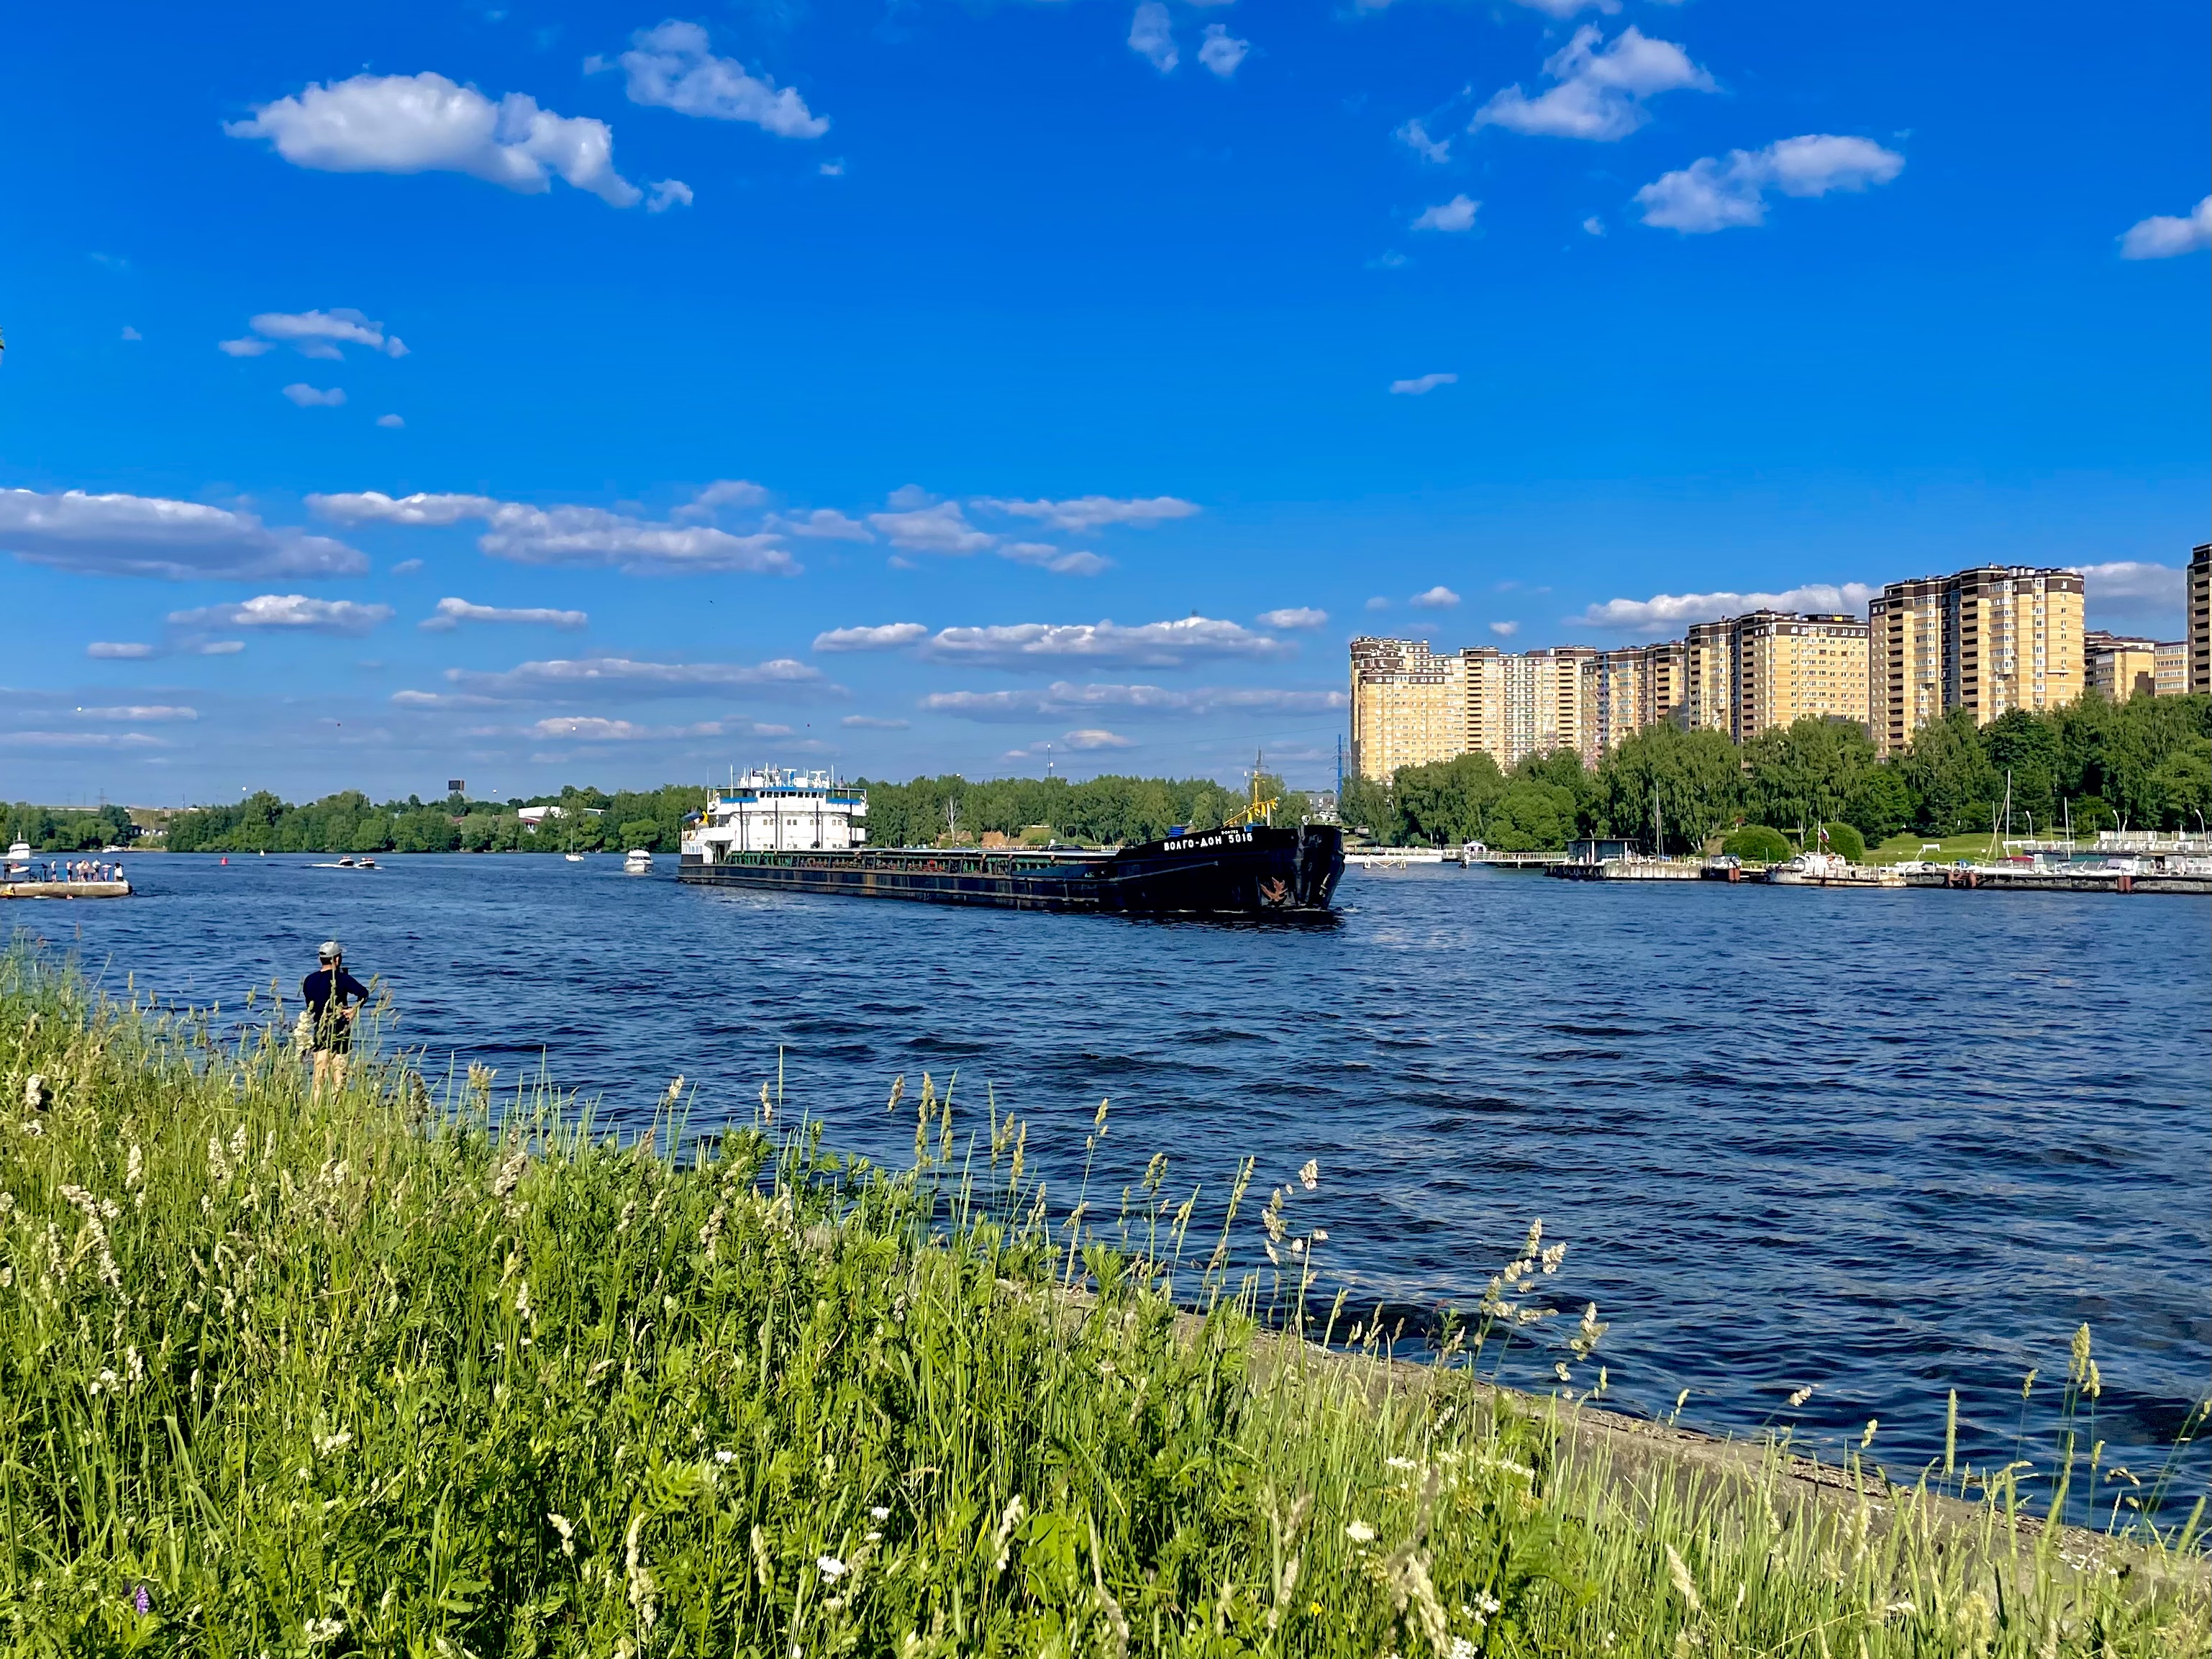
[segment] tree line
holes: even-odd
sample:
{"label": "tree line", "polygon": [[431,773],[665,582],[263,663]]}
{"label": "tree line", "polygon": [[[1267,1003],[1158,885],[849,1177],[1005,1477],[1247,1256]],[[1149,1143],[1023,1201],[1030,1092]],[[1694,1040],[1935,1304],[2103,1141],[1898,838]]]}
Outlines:
{"label": "tree line", "polygon": [[[397,800],[376,803],[359,791],[344,791],[296,805],[264,790],[239,801],[179,811],[169,820],[167,848],[179,852],[527,852],[679,850],[684,817],[701,809],[709,792],[705,786],[678,784],[645,792],[608,792],[572,786],[534,801]],[[1075,783],[1062,778],[974,781],[947,774],[901,783],[856,781],[869,792],[868,841],[875,846],[927,845],[950,835],[978,841],[985,832],[1096,844],[1127,843],[1160,838],[1176,824],[1200,830],[1218,827],[1243,805],[1247,797],[1210,779],[1164,779],[1109,775]],[[1309,798],[1263,775],[1262,794],[1277,799],[1276,822],[1297,822],[1312,811]],[[520,820],[520,807],[543,805],[562,809],[532,827]]]}
{"label": "tree line", "polygon": [[1479,840],[1500,851],[1554,851],[1577,835],[1633,837],[1650,846],[1656,817],[1666,852],[1698,851],[1713,836],[1750,824],[1802,836],[1824,825],[1848,824],[1872,845],[1909,830],[1929,838],[1990,829],[2008,810],[2014,834],[2056,834],[2069,824],[2076,836],[2107,828],[2201,829],[2212,818],[2212,697],[2138,697],[2117,704],[2096,693],[2048,714],[2013,710],[1982,728],[1962,709],[1921,729],[1905,754],[1878,761],[1868,731],[1853,721],[1809,718],[1762,733],[1741,747],[1723,733],[1659,726],[1636,733],[1587,769],[1571,750],[1528,757],[1507,772],[1483,754],[1398,770],[1388,784],[1347,778],[1340,811],[1344,822],[1389,842],[1445,844]]}
{"label": "tree line", "polygon": [[124,806],[110,804],[94,809],[46,808],[27,803],[0,803],[0,848],[22,841],[40,853],[74,853],[130,843],[139,833]]}

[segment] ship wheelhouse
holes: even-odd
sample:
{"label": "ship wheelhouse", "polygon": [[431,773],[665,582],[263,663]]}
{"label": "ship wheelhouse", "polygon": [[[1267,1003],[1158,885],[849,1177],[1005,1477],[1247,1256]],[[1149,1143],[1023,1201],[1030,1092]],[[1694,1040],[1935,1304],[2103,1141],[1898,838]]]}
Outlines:
{"label": "ship wheelhouse", "polygon": [[866,843],[866,791],[836,781],[830,772],[766,767],[735,775],[728,787],[716,789],[702,812],[687,822],[683,846],[684,859],[709,864],[723,863],[733,854],[855,850]]}

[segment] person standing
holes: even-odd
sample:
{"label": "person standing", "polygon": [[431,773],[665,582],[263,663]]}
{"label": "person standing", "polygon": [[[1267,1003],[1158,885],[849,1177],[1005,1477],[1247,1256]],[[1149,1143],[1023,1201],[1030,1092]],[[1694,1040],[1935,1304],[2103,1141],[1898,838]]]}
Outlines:
{"label": "person standing", "polygon": [[311,1048],[313,1057],[313,1092],[319,1096],[328,1076],[333,1089],[344,1087],[354,1021],[369,994],[368,988],[344,970],[342,945],[335,939],[324,942],[318,950],[319,969],[303,978],[301,988],[311,1028]]}

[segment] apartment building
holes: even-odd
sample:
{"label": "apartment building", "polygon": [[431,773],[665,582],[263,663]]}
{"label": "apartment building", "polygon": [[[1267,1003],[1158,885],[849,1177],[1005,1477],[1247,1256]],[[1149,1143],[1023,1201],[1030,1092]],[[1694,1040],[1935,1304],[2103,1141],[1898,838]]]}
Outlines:
{"label": "apartment building", "polygon": [[2085,636],[2084,686],[2100,691],[2109,700],[2124,702],[2138,695],[2157,695],[2157,642],[2149,639],[2118,635],[2106,630],[2090,630]]}
{"label": "apartment building", "polygon": [[1686,726],[1722,732],[1739,742],[1804,717],[1850,719],[1864,725],[1868,720],[1869,623],[1851,616],[1761,611],[1692,626],[1680,647],[1679,709]]}
{"label": "apartment building", "polygon": [[2079,698],[2084,682],[2083,579],[2077,571],[1989,565],[1942,577],[1923,577],[1888,584],[1870,605],[1868,717],[1878,752],[1887,755],[1905,749],[1918,727],[1958,708],[1972,710],[1978,725],[1985,725],[2011,709],[2047,710],[2066,706]]}
{"label": "apartment building", "polygon": [[2186,574],[2186,631],[2187,671],[2186,690],[2192,693],[2212,693],[2212,543],[2194,547]]}
{"label": "apartment building", "polygon": [[2154,653],[2154,694],[2160,696],[2172,696],[2185,694],[2188,689],[2189,648],[2186,641],[2157,643]]}
{"label": "apartment building", "polygon": [[1679,716],[1686,692],[1686,646],[1683,641],[1669,641],[1625,649],[1594,652],[1582,665],[1583,724],[1583,758],[1589,765],[1637,731]]}
{"label": "apartment building", "polygon": [[1735,723],[1735,692],[1737,653],[1732,620],[1723,620],[1692,624],[1683,643],[1684,653],[1682,710],[1686,727],[1732,733]]}
{"label": "apartment building", "polygon": [[1567,647],[1510,654],[1492,647],[1472,647],[1446,655],[1434,654],[1426,641],[1362,637],[1351,645],[1352,761],[1361,775],[1382,781],[1401,766],[1425,764],[1475,752],[1490,754],[1501,768],[1510,768],[1528,755],[1565,747],[1585,753],[1594,708],[1584,684],[1584,665],[1601,653],[1590,647]]}

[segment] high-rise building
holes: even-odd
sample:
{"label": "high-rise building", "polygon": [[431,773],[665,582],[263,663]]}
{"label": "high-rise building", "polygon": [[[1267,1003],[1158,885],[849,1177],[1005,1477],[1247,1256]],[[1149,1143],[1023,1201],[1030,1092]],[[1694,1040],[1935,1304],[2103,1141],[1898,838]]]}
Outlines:
{"label": "high-rise building", "polygon": [[1985,725],[2014,708],[2039,711],[2064,707],[2079,698],[2083,683],[2083,579],[2077,571],[1990,565],[1942,577],[1925,577],[1888,584],[1870,606],[1869,717],[1877,750],[1885,755],[1902,750],[1918,727],[1956,708],[1971,709],[1978,725]]}
{"label": "high-rise building", "polygon": [[1683,719],[1687,727],[1732,733],[1735,722],[1735,693],[1737,653],[1732,621],[1722,620],[1693,624],[1688,629],[1684,645]]}
{"label": "high-rise building", "polygon": [[2192,693],[2212,693],[2212,543],[2194,547],[2187,570],[2186,606],[2187,690]]}
{"label": "high-rise building", "polygon": [[1743,743],[1775,726],[1786,726],[1802,718],[1850,720],[1863,726],[1868,724],[1869,623],[1853,616],[1761,611],[1733,619],[1736,669],[1732,737]]}
{"label": "high-rise building", "polygon": [[1583,665],[1599,653],[1593,647],[1560,647],[1504,656],[1504,727],[1503,749],[1490,750],[1502,769],[1510,767],[1527,756],[1562,749],[1584,753],[1590,713],[1583,699]]}
{"label": "high-rise building", "polygon": [[1463,680],[1455,659],[1432,657],[1427,641],[1361,637],[1352,641],[1350,721],[1352,765],[1362,776],[1386,781],[1399,767],[1425,764],[1464,752],[1466,723],[1463,695],[1455,696],[1454,679]]}
{"label": "high-rise building", "polygon": [[1603,754],[1642,728],[1677,718],[1686,693],[1685,645],[1680,641],[1594,653],[1581,664],[1584,741],[1581,751],[1586,763],[1594,765]]}

